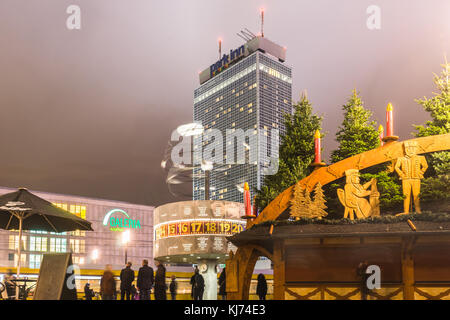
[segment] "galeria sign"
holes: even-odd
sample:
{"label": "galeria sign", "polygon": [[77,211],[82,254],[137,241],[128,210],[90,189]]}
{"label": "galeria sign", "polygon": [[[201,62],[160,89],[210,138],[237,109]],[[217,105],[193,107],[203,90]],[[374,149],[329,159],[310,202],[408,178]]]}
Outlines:
{"label": "galeria sign", "polygon": [[104,226],[109,226],[111,231],[123,231],[123,229],[140,229],[141,225],[139,220],[131,219],[127,212],[121,209],[112,209],[104,216],[103,223]]}

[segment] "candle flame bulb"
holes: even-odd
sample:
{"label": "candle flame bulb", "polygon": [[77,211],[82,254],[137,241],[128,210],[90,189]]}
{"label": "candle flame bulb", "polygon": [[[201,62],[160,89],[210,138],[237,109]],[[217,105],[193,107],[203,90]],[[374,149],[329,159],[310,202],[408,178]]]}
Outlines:
{"label": "candle flame bulb", "polygon": [[316,130],[314,137],[315,138],[320,138],[320,134],[319,130]]}

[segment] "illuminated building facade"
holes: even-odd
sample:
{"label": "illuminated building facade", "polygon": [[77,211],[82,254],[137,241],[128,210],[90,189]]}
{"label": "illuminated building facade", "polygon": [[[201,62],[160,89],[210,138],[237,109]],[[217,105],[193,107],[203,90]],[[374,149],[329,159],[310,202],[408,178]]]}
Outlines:
{"label": "illuminated building facade", "polygon": [[[194,91],[194,122],[199,122],[204,126],[205,132],[202,137],[194,137],[194,152],[205,149],[212,140],[207,135],[214,129],[219,129],[224,138],[223,145],[224,158],[222,163],[215,163],[210,175],[210,199],[242,202],[242,194],[238,187],[247,181],[252,189],[260,189],[267,169],[270,165],[271,156],[277,160],[278,150],[271,147],[271,141],[274,137],[278,140],[278,136],[273,136],[273,129],[278,130],[280,136],[284,133],[283,114],[292,114],[292,81],[291,68],[284,64],[286,49],[265,38],[259,36],[254,38],[241,47],[226,54],[218,61],[200,73],[200,87]],[[197,168],[194,172],[193,191],[193,200],[199,200],[205,199],[204,179],[198,174],[201,170]],[[245,163],[233,163],[233,159],[226,159],[231,155],[226,151],[230,141],[225,141],[227,131],[237,136],[231,144],[235,155],[245,149]],[[238,143],[240,135],[244,140],[243,146]],[[251,139],[255,139],[256,143],[251,143]]]}
{"label": "illuminated building facade", "polygon": [[[147,259],[153,266],[153,207],[116,201],[89,198],[83,197],[30,191],[38,196],[82,218],[92,222],[93,231],[84,231],[66,232],[58,234],[36,230],[32,231],[24,231],[22,246],[22,267],[32,269],[39,269],[42,258],[44,253],[72,252],[73,263],[78,265],[82,269],[104,269],[106,264],[111,264],[115,270],[123,268],[125,260],[125,249],[127,253],[127,260],[132,261],[136,269],[140,266],[143,259]],[[0,267],[14,267],[17,262],[18,232],[0,230]],[[127,229],[131,237],[129,243],[125,245],[122,240],[122,235]],[[0,194],[13,192],[17,190],[0,187]]]}

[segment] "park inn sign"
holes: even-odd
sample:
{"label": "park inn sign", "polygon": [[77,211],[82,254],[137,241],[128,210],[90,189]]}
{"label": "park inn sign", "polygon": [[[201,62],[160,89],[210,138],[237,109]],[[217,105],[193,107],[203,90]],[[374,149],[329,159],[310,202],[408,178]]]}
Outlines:
{"label": "park inn sign", "polygon": [[[109,226],[111,231],[122,231],[125,229],[140,229],[141,225],[139,220],[131,219],[128,213],[121,209],[112,209],[104,216],[103,223],[104,226]],[[122,216],[117,216],[118,213]]]}

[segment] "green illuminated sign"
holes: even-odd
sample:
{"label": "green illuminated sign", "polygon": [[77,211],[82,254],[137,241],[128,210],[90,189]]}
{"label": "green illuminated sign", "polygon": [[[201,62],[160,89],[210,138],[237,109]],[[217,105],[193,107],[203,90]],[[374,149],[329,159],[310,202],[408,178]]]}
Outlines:
{"label": "green illuminated sign", "polygon": [[[140,229],[141,227],[140,222],[139,220],[131,219],[127,212],[121,209],[113,209],[108,212],[105,216],[103,220],[103,225],[105,226],[109,226],[111,231],[123,231],[123,229]],[[119,213],[125,216],[125,217],[126,218],[118,217],[114,214]]]}

